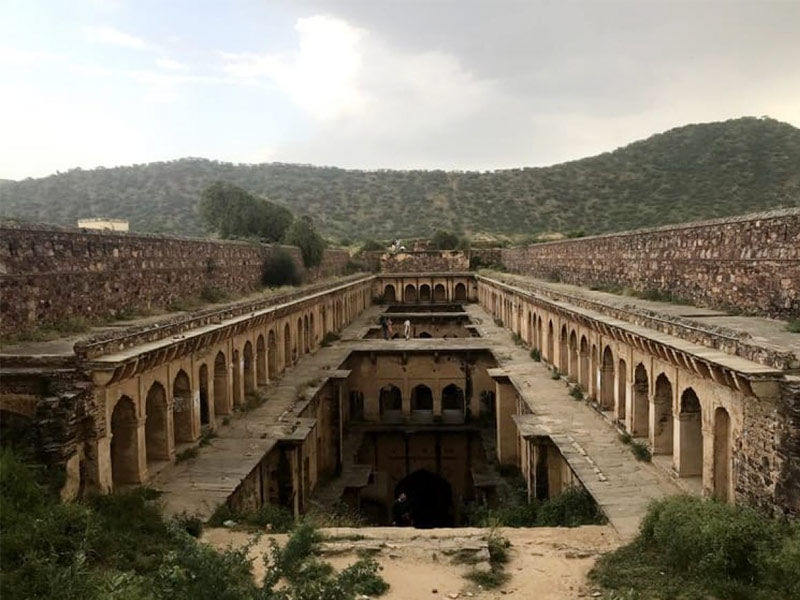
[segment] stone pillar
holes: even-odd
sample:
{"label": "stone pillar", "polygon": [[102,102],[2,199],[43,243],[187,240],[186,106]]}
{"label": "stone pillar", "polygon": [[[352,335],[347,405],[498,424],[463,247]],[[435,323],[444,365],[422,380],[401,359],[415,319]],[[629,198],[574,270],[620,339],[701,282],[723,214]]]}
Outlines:
{"label": "stone pillar", "polygon": [[517,429],[512,417],[517,411],[517,391],[506,377],[504,381],[496,379],[496,400],[497,452],[498,462],[502,465],[513,465],[518,464],[518,458]]}

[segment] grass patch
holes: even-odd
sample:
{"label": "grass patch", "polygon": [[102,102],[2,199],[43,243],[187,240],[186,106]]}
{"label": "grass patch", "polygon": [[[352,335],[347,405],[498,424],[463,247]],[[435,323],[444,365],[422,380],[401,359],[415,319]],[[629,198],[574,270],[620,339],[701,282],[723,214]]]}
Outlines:
{"label": "grass patch", "polygon": [[502,319],[496,317],[495,319],[494,317],[494,322],[497,327],[504,327],[504,324]]}
{"label": "grass patch", "polygon": [[216,433],[212,430],[208,430],[203,433],[200,439],[199,444],[200,447],[204,447],[210,445],[214,438],[218,437]]}
{"label": "grass patch", "polygon": [[229,293],[224,289],[216,287],[204,287],[200,293],[200,299],[208,303],[217,303],[224,302],[230,299]]}
{"label": "grass patch", "polygon": [[631,450],[637,460],[644,462],[650,462],[652,459],[652,454],[650,450],[646,444],[636,441],[632,441],[630,445]]}
{"label": "grass patch", "polygon": [[641,525],[638,537],[630,544],[600,558],[590,573],[590,579],[618,597],[650,600],[671,598],[688,600],[712,598],[736,600],[770,600],[800,598],[800,578],[797,573],[800,562],[800,524],[772,521],[749,507],[729,505],[682,495],[653,503]]}
{"label": "grass patch", "polygon": [[570,396],[577,400],[584,400],[584,393],[582,388],[580,385],[576,385],[571,388],[570,392]]}
{"label": "grass patch", "polygon": [[525,343],[523,339],[519,334],[511,332],[511,338],[515,345],[519,346],[523,346],[526,344]]}
{"label": "grass patch", "polygon": [[485,589],[493,589],[501,587],[503,585],[509,580],[510,576],[505,571],[499,570],[482,571],[482,570],[473,569],[464,576],[469,580]]}
{"label": "grass patch", "polygon": [[553,368],[552,372],[551,373],[551,379],[555,380],[559,380],[561,378],[561,374],[559,370],[557,368]]}
{"label": "grass patch", "polygon": [[208,525],[212,527],[222,527],[226,521],[232,521],[245,528],[256,528],[260,530],[268,529],[273,532],[282,533],[290,531],[296,525],[293,513],[284,507],[267,504],[258,509],[245,512],[232,510],[227,504],[221,504],[208,520]]}
{"label": "grass patch", "polygon": [[328,331],[323,337],[321,343],[321,347],[329,347],[332,343],[341,339],[340,335],[332,331]]}
{"label": "grass patch", "polygon": [[792,321],[788,322],[786,326],[786,330],[793,333],[800,333],[800,319],[793,319]]}
{"label": "grass patch", "polygon": [[196,445],[191,447],[187,448],[180,452],[176,454],[176,462],[178,463],[197,457],[199,453],[199,449]]}
{"label": "grass patch", "polygon": [[629,433],[625,432],[627,433],[623,433],[618,436],[619,441],[624,444],[627,445],[631,444],[633,440],[632,436]]}
{"label": "grass patch", "polygon": [[535,348],[530,351],[530,357],[536,362],[540,362],[541,360],[541,351]]}

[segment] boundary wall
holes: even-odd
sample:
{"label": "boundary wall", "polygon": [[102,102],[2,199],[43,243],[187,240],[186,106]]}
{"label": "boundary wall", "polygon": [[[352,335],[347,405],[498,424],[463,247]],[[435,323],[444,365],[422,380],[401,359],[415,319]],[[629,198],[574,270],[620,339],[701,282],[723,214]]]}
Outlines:
{"label": "boundary wall", "polygon": [[[657,290],[670,293],[692,304],[787,319],[800,317],[800,209],[785,209],[736,217],[553,242],[499,250],[500,261],[509,271],[538,278],[584,286],[622,286],[638,291]],[[496,262],[497,249],[477,250],[472,253],[487,263]]]}
{"label": "boundary wall", "polygon": [[344,250],[326,250],[321,266],[306,271],[303,267],[300,251],[297,247],[238,242],[86,230],[39,225],[18,225],[3,223],[0,227],[0,312],[2,319],[0,330],[9,331],[76,317],[91,319],[113,318],[133,309],[147,309],[167,306],[178,299],[199,294],[210,288],[219,288],[233,294],[249,292],[260,287],[263,260],[281,248],[290,254],[308,282],[343,274],[350,256]]}

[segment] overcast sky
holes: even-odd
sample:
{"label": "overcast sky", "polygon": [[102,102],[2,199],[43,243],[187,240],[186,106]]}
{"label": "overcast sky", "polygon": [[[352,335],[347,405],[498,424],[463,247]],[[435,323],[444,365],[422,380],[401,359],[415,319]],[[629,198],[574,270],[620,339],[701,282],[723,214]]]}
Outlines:
{"label": "overcast sky", "polygon": [[35,177],[74,167],[111,166],[197,156],[236,162],[295,162],[363,168],[489,169],[550,164],[603,152],[675,126],[747,115],[767,115],[800,127],[800,2],[688,2],[641,0],[626,2],[447,1],[89,0],[0,0],[0,178]]}

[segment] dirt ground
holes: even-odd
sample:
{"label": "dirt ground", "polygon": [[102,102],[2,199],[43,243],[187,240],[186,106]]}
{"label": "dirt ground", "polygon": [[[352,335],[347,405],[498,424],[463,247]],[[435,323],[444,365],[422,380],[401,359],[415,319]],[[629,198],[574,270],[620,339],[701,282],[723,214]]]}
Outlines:
{"label": "dirt ground", "polygon": [[[511,578],[501,589],[483,590],[462,576],[472,567],[454,563],[441,547],[449,545],[469,544],[484,537],[487,530],[467,529],[418,530],[407,528],[367,528],[355,530],[323,530],[323,535],[341,539],[356,534],[367,539],[356,542],[336,542],[336,551],[323,557],[338,570],[356,561],[355,550],[360,543],[381,547],[374,557],[383,566],[382,575],[391,587],[381,598],[385,600],[404,600],[470,598],[491,599],[512,596],[520,599],[565,600],[591,597],[595,590],[586,582],[586,576],[597,556],[618,547],[621,542],[615,531],[610,526],[586,526],[577,528],[502,529],[501,534],[511,542],[510,560],[504,568]],[[250,541],[254,534],[224,529],[211,529],[204,533],[203,540],[218,548],[239,547]],[[256,578],[260,579],[264,571],[261,557],[268,547],[269,536],[263,535],[250,551]],[[274,535],[280,545],[285,541],[286,535]]]}

